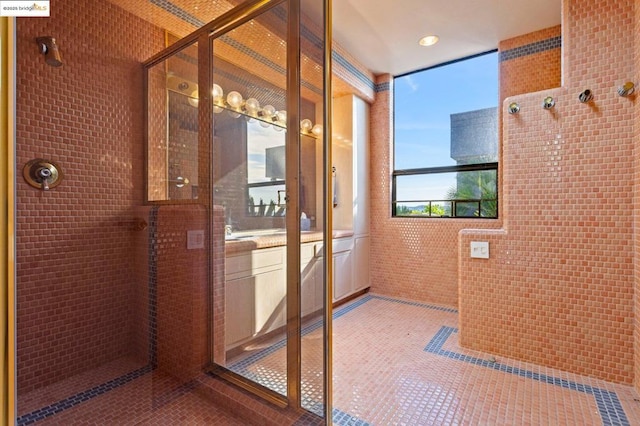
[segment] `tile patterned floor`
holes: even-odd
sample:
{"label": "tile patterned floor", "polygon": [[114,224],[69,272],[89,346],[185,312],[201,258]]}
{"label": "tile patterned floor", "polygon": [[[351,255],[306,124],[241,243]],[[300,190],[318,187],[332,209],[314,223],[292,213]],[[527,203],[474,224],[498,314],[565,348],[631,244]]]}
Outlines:
{"label": "tile patterned floor", "polygon": [[[490,355],[460,348],[457,341],[457,312],[453,309],[373,295],[366,295],[337,309],[334,315],[334,424],[356,426],[379,425],[640,425],[640,399],[632,388],[512,360],[494,358]],[[19,398],[20,424],[161,424],[214,424],[227,425],[246,424],[241,419],[216,407],[189,384],[180,384],[156,370],[152,371],[130,360],[122,360]],[[304,328],[303,347],[303,391],[307,408],[318,410],[321,378],[317,373],[321,352],[318,345],[321,330],[316,323]],[[272,388],[282,386],[283,376],[273,372],[282,370],[284,347],[276,344],[267,351],[256,350],[237,363],[234,368]]]}

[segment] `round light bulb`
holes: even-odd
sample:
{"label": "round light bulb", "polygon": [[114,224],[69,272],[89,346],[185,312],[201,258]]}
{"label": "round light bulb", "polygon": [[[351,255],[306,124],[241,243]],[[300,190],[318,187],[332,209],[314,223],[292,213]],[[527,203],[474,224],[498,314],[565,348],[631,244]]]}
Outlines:
{"label": "round light bulb", "polygon": [[278,122],[284,125],[286,125],[287,114],[286,111],[282,110],[277,112],[276,113],[276,117]]}
{"label": "round light bulb", "polygon": [[275,108],[271,105],[265,105],[262,110],[262,114],[263,118],[268,120],[272,120],[276,112]]}
{"label": "round light bulb", "polygon": [[250,98],[246,100],[245,104],[245,108],[247,112],[251,115],[256,116],[260,108],[260,105],[258,100],[254,98]]}
{"label": "round light bulb", "polygon": [[319,136],[322,134],[323,130],[323,129],[321,124],[315,124],[312,129],[312,133],[317,136]]}
{"label": "round light bulb", "polygon": [[313,125],[310,119],[303,119],[300,124],[301,131],[307,133],[312,130]]}
{"label": "round light bulb", "polygon": [[243,98],[241,94],[236,91],[232,91],[228,93],[227,98],[227,102],[232,108],[237,109],[241,107],[243,102]]}
{"label": "round light bulb", "polygon": [[222,99],[223,99],[224,93],[222,89],[218,84],[214,84],[213,86],[212,93],[214,103],[221,103]]}
{"label": "round light bulb", "polygon": [[194,90],[188,98],[188,101],[191,106],[197,108],[199,103],[198,95],[198,91],[196,90]]}

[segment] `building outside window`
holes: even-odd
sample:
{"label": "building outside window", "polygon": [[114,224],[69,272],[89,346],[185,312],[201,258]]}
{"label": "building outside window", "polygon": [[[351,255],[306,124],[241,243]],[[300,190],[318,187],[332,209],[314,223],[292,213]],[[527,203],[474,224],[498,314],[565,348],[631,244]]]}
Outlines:
{"label": "building outside window", "polygon": [[392,205],[393,216],[404,217],[498,218],[498,56],[496,52],[489,52],[394,78],[394,161]]}

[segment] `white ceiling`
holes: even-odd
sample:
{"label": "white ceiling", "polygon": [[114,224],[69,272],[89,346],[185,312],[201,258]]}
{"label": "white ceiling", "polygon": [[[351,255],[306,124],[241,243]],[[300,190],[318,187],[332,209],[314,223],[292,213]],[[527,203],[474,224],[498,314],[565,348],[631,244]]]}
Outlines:
{"label": "white ceiling", "polygon": [[[371,71],[376,74],[385,73],[399,75],[497,48],[499,41],[561,24],[561,0],[333,0],[333,38]],[[418,46],[418,41],[421,37],[432,34],[438,35],[440,40],[436,45],[429,47]]]}

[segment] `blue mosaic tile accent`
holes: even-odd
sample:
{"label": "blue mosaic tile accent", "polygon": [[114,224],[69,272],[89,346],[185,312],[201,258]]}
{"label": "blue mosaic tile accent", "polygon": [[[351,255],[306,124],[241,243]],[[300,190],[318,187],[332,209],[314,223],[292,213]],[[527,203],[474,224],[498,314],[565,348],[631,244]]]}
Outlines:
{"label": "blue mosaic tile accent", "polygon": [[375,93],[383,92],[385,91],[389,91],[390,89],[390,82],[385,82],[383,83],[375,84],[374,89]]}
{"label": "blue mosaic tile accent", "polygon": [[59,413],[67,409],[71,408],[91,399],[124,385],[148,373],[153,369],[149,366],[144,367],[133,371],[110,381],[64,399],[55,403],[19,417],[17,418],[16,423],[19,426],[31,424]]}
{"label": "blue mosaic tile accent", "polygon": [[158,250],[158,216],[159,206],[153,206],[150,211],[149,215],[148,264],[148,354],[150,364],[154,369],[157,365],[157,272]]}
{"label": "blue mosaic tile accent", "polygon": [[457,314],[458,310],[454,308],[447,307],[428,304],[418,302],[401,300],[383,296],[376,295],[372,295],[371,298],[376,299],[397,303],[429,309],[434,310]]}
{"label": "blue mosaic tile accent", "polygon": [[549,39],[543,40],[515,48],[503,51],[499,53],[499,62],[501,62],[549,50],[559,48],[562,46],[562,39],[560,35]]}
{"label": "blue mosaic tile accent", "polygon": [[179,18],[186,22],[187,22],[198,28],[206,24],[183,9],[177,6],[169,1],[165,0],[149,0],[151,4],[153,4],[161,8]]}
{"label": "blue mosaic tile accent", "polygon": [[335,51],[332,51],[332,60],[343,67],[369,88],[373,90],[375,89],[375,85],[373,81],[369,79],[366,75],[359,70],[346,59]]}
{"label": "blue mosaic tile accent", "polygon": [[443,350],[443,345],[453,333],[458,333],[456,328],[443,326],[426,346],[424,351],[437,355],[506,373],[575,391],[590,395],[594,397],[600,415],[605,426],[630,426],[617,394],[613,392],[568,380],[546,375],[523,369],[451,351]]}

